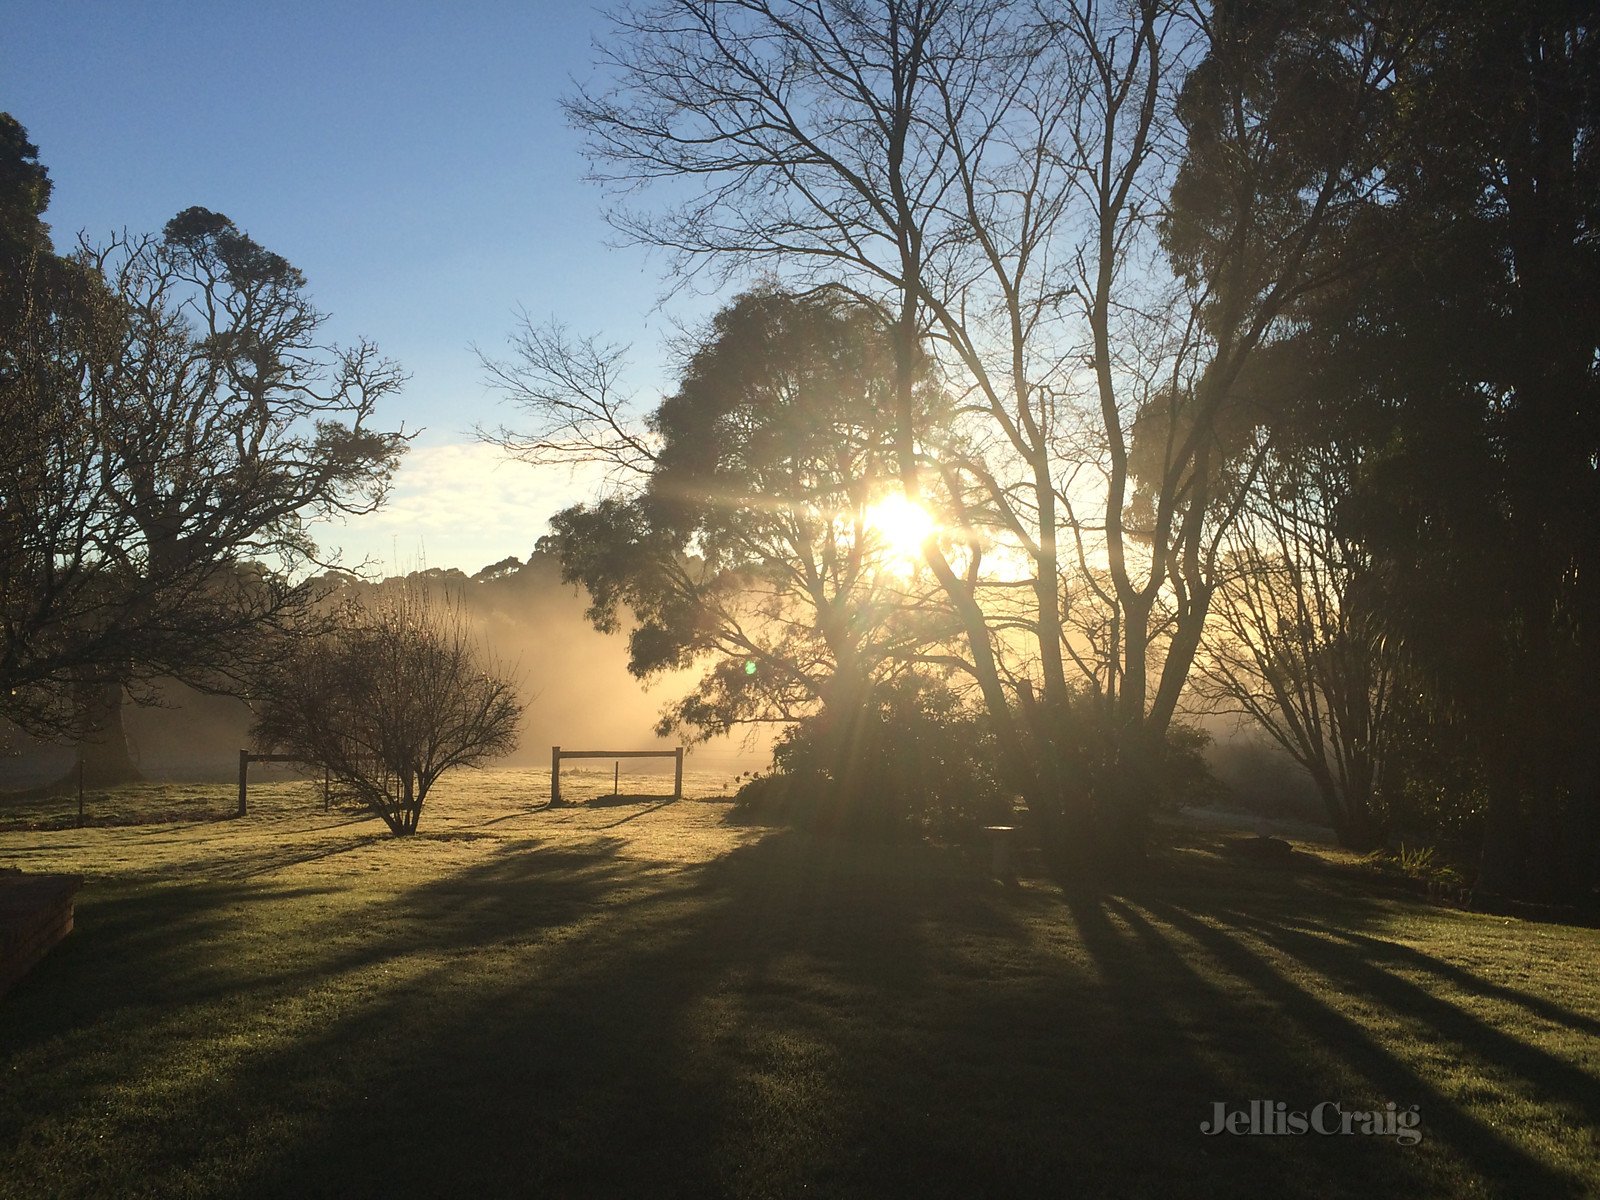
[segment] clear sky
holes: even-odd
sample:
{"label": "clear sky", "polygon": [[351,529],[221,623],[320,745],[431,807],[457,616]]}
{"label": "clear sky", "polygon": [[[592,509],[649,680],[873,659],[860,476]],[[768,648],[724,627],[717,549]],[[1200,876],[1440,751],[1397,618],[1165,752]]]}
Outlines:
{"label": "clear sky", "polygon": [[303,270],[338,342],[368,337],[412,374],[404,393],[385,411],[389,423],[424,429],[399,476],[390,511],[318,535],[354,560],[371,557],[384,566],[479,567],[509,555],[526,556],[552,512],[586,493],[583,481],[498,460],[497,453],[472,441],[471,427],[513,418],[484,386],[472,345],[497,352],[519,308],[633,345],[646,401],[662,384],[660,341],[671,332],[668,316],[699,317],[707,301],[660,311],[661,263],[637,249],[613,249],[598,190],[585,182],[579,138],[564,125],[558,100],[590,71],[591,41],[605,25],[592,5],[549,3],[200,2],[27,0],[7,5],[0,38],[0,105],[26,127],[56,185],[48,214],[59,249],[69,246],[80,229],[99,239],[115,230],[156,231],[176,212],[195,204],[219,211]]}

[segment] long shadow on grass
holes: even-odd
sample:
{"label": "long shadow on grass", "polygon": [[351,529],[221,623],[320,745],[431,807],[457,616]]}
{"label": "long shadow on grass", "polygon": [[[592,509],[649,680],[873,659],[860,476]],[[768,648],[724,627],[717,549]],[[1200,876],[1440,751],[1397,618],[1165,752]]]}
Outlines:
{"label": "long shadow on grass", "polygon": [[[952,1036],[968,1019],[964,1003],[944,999],[946,986],[966,995],[977,985],[970,977],[939,978],[936,949],[941,931],[1021,947],[1023,930],[1004,902],[941,855],[918,848],[862,849],[776,835],[700,869],[645,870],[578,919],[579,935],[517,943],[492,938],[456,978],[442,970],[404,995],[383,995],[289,1055],[256,1063],[225,1100],[277,1092],[276,1106],[300,1106],[282,1095],[319,1059],[361,1063],[355,1077],[247,1185],[254,1192],[433,1194],[458,1192],[619,1195],[783,1193],[807,1185],[827,1195],[881,1195],[910,1180],[933,1180],[935,1194],[954,1194],[954,1180],[939,1181],[935,1161],[956,1168],[963,1194],[991,1180],[981,1162],[962,1167],[959,1150],[928,1135],[961,1126],[972,1082],[956,1050],[993,1073],[992,1054],[968,1034]],[[405,1142],[352,1143],[348,1130],[396,1125],[419,1131]],[[456,894],[508,884],[503,864],[452,882]],[[440,911],[439,888],[430,884],[412,898],[420,911]],[[542,886],[531,876],[519,886],[536,895]]]}
{"label": "long shadow on grass", "polygon": [[[1433,1041],[1449,1044],[1452,1058],[1472,1065],[1490,1078],[1514,1080],[1512,1090],[1534,1093],[1541,1102],[1565,1107],[1572,1122],[1592,1121],[1600,1109],[1600,1079],[1456,1005],[1438,991],[1406,978],[1369,959],[1362,946],[1283,923],[1218,907],[1207,913],[1222,929],[1174,906],[1154,906],[1176,927],[1187,931],[1244,976],[1267,988],[1282,1007],[1304,1023],[1327,1020],[1325,1005],[1287,979],[1258,952],[1247,949],[1241,934],[1251,935],[1291,958],[1305,973],[1344,994],[1360,996]],[[1491,1177],[1533,1185],[1540,1194],[1560,1194],[1552,1189],[1556,1182],[1498,1132],[1466,1116],[1457,1106],[1387,1058],[1353,1021],[1342,1019],[1338,1042],[1348,1060],[1361,1063],[1377,1084],[1410,1089],[1407,1099],[1419,1102],[1434,1131],[1475,1162]],[[1580,1016],[1560,1010],[1570,1022],[1582,1022]]]}
{"label": "long shadow on grass", "polygon": [[0,1024],[0,1050],[13,1054],[74,1030],[93,1026],[121,1009],[194,1003],[236,991],[242,982],[237,971],[217,957],[214,948],[227,942],[244,906],[283,903],[327,893],[332,889],[208,883],[136,888],[94,883],[78,896],[75,932],[52,951],[35,975],[6,997],[5,1021]]}
{"label": "long shadow on grass", "polygon": [[[1397,1036],[1391,1033],[1387,1040],[1374,1035],[1364,1016],[1375,1009],[1432,1033],[1471,1027],[1472,1036],[1459,1043],[1464,1057],[1477,1057],[1487,1045],[1502,1046],[1511,1039],[1440,999],[1425,1005],[1431,1026],[1415,1011],[1392,1003],[1400,990],[1394,977],[1378,970],[1357,983],[1327,961],[1299,958],[1291,974],[1235,933],[1160,902],[1146,902],[1145,911],[1166,927],[1160,937],[1182,936],[1232,977],[1255,991],[1268,1006],[1252,1040],[1234,1048],[1243,1057],[1278,1059],[1274,1090],[1258,1098],[1285,1101],[1292,1110],[1307,1111],[1330,1099],[1353,1111],[1380,1110],[1390,1101],[1403,1108],[1416,1104],[1423,1123],[1426,1149],[1407,1149],[1374,1137],[1295,1139],[1295,1150],[1308,1141],[1347,1184],[1353,1173],[1369,1177],[1369,1187],[1382,1190],[1398,1163],[1443,1152],[1465,1164],[1467,1175],[1492,1194],[1558,1196],[1583,1194],[1582,1186],[1557,1173],[1494,1127],[1469,1113],[1397,1053]],[[1555,1061],[1532,1050],[1518,1064],[1534,1073],[1518,1077],[1529,1082]],[[1352,1012],[1318,994],[1331,987],[1341,1002],[1356,1001]],[[1254,1093],[1235,1093],[1230,1100],[1257,1098]],[[1295,1154],[1298,1166],[1312,1157]]]}
{"label": "long shadow on grass", "polygon": [[[13,1054],[133,1010],[172,1013],[228,998],[285,996],[404,954],[460,953],[500,938],[525,937],[593,909],[627,868],[613,861],[615,842],[597,838],[573,848],[552,848],[533,841],[510,843],[511,852],[459,884],[453,876],[396,902],[370,896],[349,880],[312,886],[287,887],[258,881],[261,870],[189,883],[96,884],[80,893],[75,932],[47,958],[48,980],[24,985],[6,998],[6,1022],[0,1026],[0,1050]],[[376,837],[324,848],[315,853],[273,856],[274,866],[296,865],[386,841]],[[281,926],[271,922],[285,908],[290,914]]]}
{"label": "long shadow on grass", "polygon": [[[329,1109],[328,1098],[341,1097],[360,1129],[369,1088],[414,1020],[428,1017],[428,997],[437,995],[469,1012],[478,999],[451,986],[457,962],[483,962],[494,948],[510,959],[519,945],[617,902],[613,884],[637,873],[614,859],[614,843],[597,839],[570,851],[525,842],[473,872],[396,893],[364,893],[359,876],[335,886],[285,888],[244,881],[102,889],[80,912],[80,930],[49,962],[47,986],[30,981],[5,999],[0,1044],[0,1196],[12,1194],[5,1181],[54,1177],[64,1190],[96,1195],[226,1193],[238,1182],[240,1157],[280,1128]],[[348,1142],[356,1153],[380,1152],[383,1141],[361,1137]],[[417,1096],[433,1095],[431,1079],[415,1079]],[[344,1195],[369,1194],[347,1175]],[[409,1117],[394,1113],[392,1131],[408,1129]]]}
{"label": "long shadow on grass", "polygon": [[1243,1109],[1252,1100],[1281,1101],[1303,1112],[1322,1100],[1354,1100],[1339,1053],[1319,1056],[1311,1049],[1333,1030],[1331,1020],[1319,1029],[1286,1029],[1272,1004],[1251,982],[1215,968],[1207,957],[1118,898],[1070,893],[1065,897],[1075,929],[1099,970],[1099,986],[1108,1011],[1101,1033],[1108,1046],[1103,1068],[1120,1083],[1105,1091],[1126,1107],[1133,1136],[1096,1164],[1107,1191],[1118,1195],[1116,1151],[1130,1157],[1120,1168],[1136,1174],[1142,1194],[1161,1194],[1161,1178],[1177,1179],[1180,1194],[1268,1194],[1278,1196],[1362,1196],[1431,1193],[1429,1165],[1391,1142],[1373,1139],[1358,1148],[1329,1139],[1205,1136],[1200,1127],[1213,1118],[1215,1103]]}
{"label": "long shadow on grass", "polygon": [[[1444,1099],[1350,1017],[1309,999],[1301,989],[1177,910],[1154,917],[1147,903],[1069,898],[1070,922],[1057,900],[1032,888],[1010,894],[928,848],[864,848],[778,833],[705,867],[623,885],[585,929],[556,943],[504,948],[487,987],[441,975],[409,994],[384,996],[294,1055],[300,1064],[260,1062],[239,1092],[272,1092],[322,1058],[363,1063],[357,1078],[248,1181],[245,1191],[508,1192],[611,1195],[1149,1195],[1273,1194],[1283,1196],[1450,1194],[1462,1181],[1507,1179],[1558,1196],[1568,1182],[1463,1116],[1444,1117]],[[1432,1140],[1420,1152],[1384,1139],[1203,1138],[1199,1128],[1218,1100],[1378,1102],[1422,1102]],[[398,1122],[420,1131],[408,1143],[359,1144],[324,1131],[391,1127]],[[434,885],[417,894],[422,910],[438,912]],[[471,893],[487,876],[453,885]]]}
{"label": "long shadow on grass", "polygon": [[632,798],[633,803],[645,802],[654,799],[655,803],[599,828],[603,830],[614,828],[628,823],[655,812],[676,802],[673,798],[661,799],[650,797]]}
{"label": "long shadow on grass", "polygon": [[1408,946],[1342,929],[1323,929],[1321,934],[1345,942],[1366,962],[1382,963],[1405,969],[1425,971],[1443,983],[1488,999],[1523,1008],[1533,1017],[1566,1027],[1576,1033],[1600,1038],[1600,1019],[1574,1012],[1547,999],[1482,978],[1456,965],[1422,953]]}
{"label": "long shadow on grass", "polygon": [[[135,1180],[146,1190],[263,1195],[684,1195],[969,1196],[1450,1195],[1467,1184],[1517,1178],[1517,1194],[1566,1194],[1569,1183],[1460,1112],[1351,1012],[1332,1006],[1255,947],[1265,932],[1226,925],[1224,894],[1167,885],[1107,898],[998,887],[952,855],[925,847],[850,846],[778,832],[706,865],[684,868],[625,861],[608,838],[559,851],[529,841],[394,895],[353,930],[347,911],[302,918],[290,933],[301,961],[253,982],[274,1006],[325,1002],[293,1032],[161,1091],[165,1107],[91,1192]],[[1203,1138],[1214,1101],[1378,1101],[1421,1102],[1429,1141],[1413,1150],[1379,1138]],[[1399,1002],[1464,1039],[1482,1033],[1404,991],[1313,946],[1293,946],[1300,969],[1372,1006]],[[1323,915],[1357,931],[1382,919],[1380,908],[1345,904],[1330,917],[1316,888],[1260,889],[1258,921],[1290,933]],[[205,923],[230,902],[225,888],[189,919]],[[1510,1070],[1536,1071],[1542,1063],[1501,1053]],[[222,937],[202,923],[172,936]],[[155,946],[180,966],[185,949]],[[200,1036],[175,1016],[174,1036]]]}
{"label": "long shadow on grass", "polygon": [[[1207,1154],[1231,1174],[1247,1159],[1277,1160],[1279,1168],[1306,1194],[1391,1194],[1401,1180],[1411,1192],[1482,1189],[1490,1195],[1586,1195],[1586,1184],[1563,1175],[1456,1102],[1398,1051],[1415,1051],[1417,1038],[1448,1042],[1456,1059],[1487,1068],[1487,1078],[1509,1098],[1529,1092],[1566,1108],[1566,1119],[1579,1129],[1600,1109],[1600,1084],[1582,1069],[1520,1041],[1443,996],[1363,957],[1362,947],[1377,940],[1354,931],[1386,911],[1310,881],[1261,882],[1244,875],[1258,899],[1247,914],[1230,907],[1239,895],[1212,891],[1216,880],[1153,883],[1118,897],[1068,897],[1079,931],[1106,973],[1108,986],[1148,1011],[1153,992],[1167,995],[1153,1003],[1226,1066],[1218,1092],[1202,1099],[1242,1108],[1251,1100],[1284,1101],[1290,1110],[1307,1111],[1322,1101],[1337,1101],[1347,1110],[1381,1109],[1387,1102],[1420,1106],[1426,1143],[1414,1149],[1377,1137],[1223,1137],[1208,1139]],[[1425,960],[1458,985],[1476,977],[1412,951],[1411,968]],[[1559,1142],[1563,1117],[1544,1114]],[[1582,1015],[1556,1010],[1569,1024],[1586,1022]],[[1128,954],[1129,939],[1144,947],[1142,957]],[[1374,1032],[1373,1012],[1391,1032]],[[1159,1054],[1161,1034],[1146,1044]]]}

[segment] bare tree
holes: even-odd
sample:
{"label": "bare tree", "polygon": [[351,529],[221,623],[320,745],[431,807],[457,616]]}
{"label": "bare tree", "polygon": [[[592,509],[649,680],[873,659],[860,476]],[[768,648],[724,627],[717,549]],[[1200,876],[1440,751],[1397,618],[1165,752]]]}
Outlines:
{"label": "bare tree", "polygon": [[[1177,708],[1216,584],[1218,541],[1238,502],[1231,421],[1238,375],[1307,290],[1320,286],[1318,239],[1369,187],[1358,152],[1373,99],[1390,76],[1396,41],[1371,22],[1273,15],[1219,20],[1211,8],[1166,0],[1043,7],[1003,0],[652,0],[622,11],[600,52],[605,81],[572,99],[569,115],[588,136],[596,177],[619,194],[613,220],[627,236],[671,250],[682,275],[776,271],[791,285],[844,287],[877,309],[899,352],[895,447],[904,489],[1028,564],[1024,577],[929,547],[928,564],[965,629],[962,665],[982,691],[1004,752],[1041,817],[1075,807],[1080,818],[1097,802],[1061,760],[1083,738],[1075,694],[1088,687],[1110,727],[1115,761],[1148,759]],[[1323,81],[1321,118],[1342,135],[1285,153],[1275,91],[1258,86],[1253,54],[1273,73],[1307,72]],[[919,425],[914,398],[915,365],[931,352],[965,401],[959,450]],[[1199,215],[1172,202],[1201,192],[1219,161],[1237,166],[1225,203]],[[1103,661],[1071,632],[1089,622],[1103,632]],[[655,208],[631,200],[644,185],[657,185]]]}
{"label": "bare tree", "polygon": [[1225,707],[1248,716],[1311,775],[1342,845],[1366,851],[1380,843],[1385,823],[1384,784],[1394,741],[1400,658],[1361,593],[1370,576],[1369,555],[1336,524],[1336,503],[1355,474],[1355,463],[1342,461],[1336,450],[1324,449],[1302,454],[1294,465],[1278,461],[1262,476],[1225,541],[1225,576],[1220,584],[1199,663],[1199,688]]}
{"label": "bare tree", "polygon": [[636,481],[654,466],[657,446],[634,407],[634,394],[622,385],[628,347],[575,337],[557,321],[538,325],[524,312],[510,339],[510,357],[498,359],[479,352],[487,383],[535,422],[533,429],[505,427],[477,430],[480,438],[533,466],[600,466],[609,482]]}
{"label": "bare tree", "polygon": [[475,639],[458,604],[414,587],[384,590],[367,603],[346,602],[332,626],[295,640],[285,657],[261,683],[254,736],[259,744],[292,753],[324,769],[353,792],[399,836],[415,832],[428,793],[441,775],[450,768],[476,765],[514,750],[522,709],[514,684]]}

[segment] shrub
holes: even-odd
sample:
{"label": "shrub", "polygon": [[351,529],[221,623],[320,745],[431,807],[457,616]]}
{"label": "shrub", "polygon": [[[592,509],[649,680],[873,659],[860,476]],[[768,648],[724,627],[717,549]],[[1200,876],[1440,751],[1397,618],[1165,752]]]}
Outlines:
{"label": "shrub", "polygon": [[522,710],[513,683],[504,677],[474,640],[458,607],[415,587],[385,594],[366,605],[349,602],[313,633],[297,639],[262,684],[254,735],[258,743],[288,752],[325,769],[387,823],[395,835],[414,833],[428,792],[440,775],[450,768],[475,764],[514,750]]}
{"label": "shrub", "polygon": [[1009,818],[1010,802],[999,787],[987,721],[943,682],[909,675],[874,685],[865,703],[852,712],[827,711],[794,724],[780,739],[774,751],[774,773],[755,778],[738,792],[735,811],[739,816],[851,837],[892,838],[931,834],[959,837],[973,833],[979,825]]}

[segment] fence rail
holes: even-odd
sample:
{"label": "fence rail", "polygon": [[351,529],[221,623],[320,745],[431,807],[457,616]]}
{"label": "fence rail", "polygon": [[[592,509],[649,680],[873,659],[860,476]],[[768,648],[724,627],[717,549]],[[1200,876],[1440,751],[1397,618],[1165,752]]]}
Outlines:
{"label": "fence rail", "polygon": [[[289,754],[256,753],[242,748],[239,753],[238,788],[238,801],[237,816],[247,816],[247,787],[248,765],[253,762],[292,762],[315,766],[300,756]],[[324,811],[328,810],[330,799],[330,775],[325,767],[323,785],[323,795]]]}
{"label": "fence rail", "polygon": [[681,746],[671,750],[638,750],[616,751],[582,750],[563,750],[558,744],[552,747],[551,768],[551,805],[558,805],[563,803],[560,791],[560,764],[563,759],[576,759],[671,758],[675,759],[674,799],[682,799],[683,761],[684,750]]}

